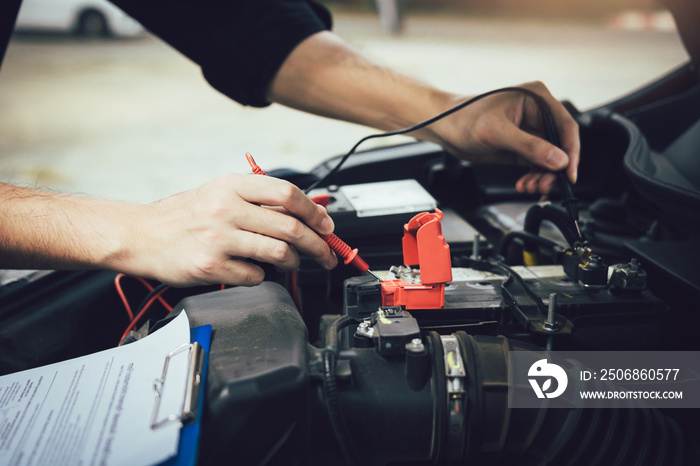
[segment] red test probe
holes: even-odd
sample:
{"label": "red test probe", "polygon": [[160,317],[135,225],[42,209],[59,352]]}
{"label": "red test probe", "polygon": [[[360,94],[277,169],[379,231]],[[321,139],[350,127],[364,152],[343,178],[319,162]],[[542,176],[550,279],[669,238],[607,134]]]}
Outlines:
{"label": "red test probe", "polygon": [[[362,272],[367,272],[380,281],[382,281],[381,277],[370,269],[368,264],[359,256],[357,248],[352,249],[334,233],[329,235],[319,235],[329,246],[334,252],[344,259],[344,264],[353,266]],[[254,174],[263,175],[267,174],[258,166],[250,153],[245,153],[247,160],[251,167]],[[310,199],[317,203],[325,206],[328,202],[328,195],[322,195]]]}

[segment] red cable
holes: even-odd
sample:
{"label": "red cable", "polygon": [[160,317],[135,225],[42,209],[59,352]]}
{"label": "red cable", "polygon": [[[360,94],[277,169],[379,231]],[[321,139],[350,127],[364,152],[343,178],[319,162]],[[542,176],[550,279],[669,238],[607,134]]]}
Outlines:
{"label": "red cable", "polygon": [[154,301],[160,297],[164,292],[171,287],[165,287],[160,290],[153,296],[149,300],[143,307],[139,313],[131,322],[120,339],[121,342],[135,326],[139,319],[141,319],[145,313],[150,307]]}
{"label": "red cable", "polygon": [[116,290],[122,301],[130,321],[133,320],[133,312],[124,293],[120,283],[121,279],[127,275],[120,273],[115,276],[114,282]]}
{"label": "red cable", "polygon": [[[134,276],[131,277],[134,278],[140,282],[151,292],[155,289],[154,288],[149,282],[144,279],[140,277]],[[165,301],[165,300],[162,296],[158,296],[159,301],[168,312],[171,312],[174,308]]]}
{"label": "red cable", "polygon": [[292,271],[291,274],[291,282],[292,294],[293,300],[299,312],[301,313],[301,309],[299,295],[298,285],[296,271]]}
{"label": "red cable", "polygon": [[[154,287],[144,279],[140,277],[127,275],[120,273],[115,276],[115,286],[116,290],[122,301],[130,321],[134,318],[132,309],[129,304],[121,285],[121,280],[123,277],[127,277],[135,279],[145,286],[148,290],[150,292],[154,291]],[[159,301],[168,312],[171,312],[173,308],[163,297],[158,297]]]}

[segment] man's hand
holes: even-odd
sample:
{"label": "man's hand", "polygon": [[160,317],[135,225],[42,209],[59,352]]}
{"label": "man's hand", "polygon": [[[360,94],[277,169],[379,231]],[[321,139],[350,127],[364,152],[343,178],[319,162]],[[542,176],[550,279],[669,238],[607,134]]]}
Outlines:
{"label": "man's hand", "polygon": [[178,194],[145,206],[142,219],[143,223],[125,262],[111,268],[151,277],[172,285],[181,286],[200,284],[223,283],[235,285],[255,285],[262,282],[264,274],[260,267],[245,260],[251,259],[272,264],[281,270],[295,270],[299,264],[298,250],[310,256],[324,268],[331,269],[337,265],[337,258],[318,234],[330,234],[334,229],[333,223],[324,208],[314,203],[300,190],[288,182],[270,177],[243,175],[227,175],[218,178],[196,189]]}
{"label": "man's hand", "polygon": [[[522,93],[510,92],[493,95],[475,103],[436,123],[433,129],[438,141],[450,152],[459,157],[476,162],[528,164],[532,170],[517,182],[516,189],[521,192],[537,192],[548,193],[555,178],[554,171],[565,170],[572,184],[576,182],[580,150],[578,125],[559,101],[554,98],[542,83],[535,82],[519,86],[535,92],[544,98],[552,112],[560,134],[562,149],[557,148],[542,138],[543,134],[542,122],[539,109],[532,98]],[[467,99],[454,97],[448,107]]]}
{"label": "man's hand", "polygon": [[236,175],[225,175],[195,189],[146,205],[71,196],[0,184],[0,266],[6,268],[69,269],[108,269],[155,279],[176,286],[208,284],[255,285],[264,279],[263,269],[245,259],[270,263],[283,270],[293,270],[299,266],[298,250],[307,254],[327,270],[337,265],[337,257],[317,234],[330,234],[335,227],[324,208],[314,203],[292,184],[272,177]]}
{"label": "man's hand", "polygon": [[[321,32],[310,37],[297,46],[279,70],[268,91],[268,99],[288,106],[321,115],[371,126],[384,130],[394,130],[413,125],[432,117],[465,100],[465,97],[445,92],[412,78],[372,62],[330,32]],[[516,183],[516,188],[521,191],[548,193],[555,176],[551,171],[566,169],[570,180],[575,181],[579,159],[579,138],[577,124],[564,108],[540,82],[523,85],[542,96],[550,106],[559,131],[564,151],[555,148],[539,137],[540,124],[539,111],[532,99],[516,92],[499,94],[481,100],[428,127],[413,134],[417,138],[438,143],[451,153],[463,159],[487,163],[508,163],[529,164],[533,169]]]}

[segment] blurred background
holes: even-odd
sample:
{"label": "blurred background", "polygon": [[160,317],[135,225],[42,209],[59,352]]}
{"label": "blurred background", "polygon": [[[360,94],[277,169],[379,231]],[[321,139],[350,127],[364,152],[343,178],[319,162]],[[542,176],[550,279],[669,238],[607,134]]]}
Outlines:
{"label": "blurred background", "polygon": [[[308,170],[326,158],[346,151],[361,137],[374,130],[304,114],[275,105],[265,109],[244,108],[209,87],[197,66],[156,38],[126,22],[104,37],[105,23],[96,17],[52,18],[28,18],[31,5],[42,0],[24,0],[24,26],[13,35],[0,75],[0,181],[98,197],[145,202],[194,187],[227,172],[250,173],[243,153],[250,151],[265,170],[282,167]],[[334,11],[335,32],[375,60],[451,91],[470,94],[533,80],[543,80],[556,97],[569,100],[581,110],[597,106],[630,92],[688,59],[670,15],[658,4],[648,0],[594,0],[583,2],[548,0],[336,0],[324,2]],[[57,7],[65,0],[48,0]],[[46,7],[36,10],[41,17]]]}

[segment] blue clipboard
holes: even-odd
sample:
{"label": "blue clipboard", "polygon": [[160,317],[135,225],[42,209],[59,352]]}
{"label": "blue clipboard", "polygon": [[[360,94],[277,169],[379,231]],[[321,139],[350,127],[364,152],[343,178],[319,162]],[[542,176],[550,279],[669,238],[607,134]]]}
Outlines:
{"label": "blue clipboard", "polygon": [[159,464],[162,466],[196,466],[200,432],[201,430],[201,417],[203,412],[204,394],[204,386],[206,378],[212,326],[210,325],[206,325],[190,329],[191,343],[196,344],[202,349],[201,371],[194,373],[193,384],[197,385],[194,392],[198,398],[196,401],[196,411],[193,415],[189,413],[181,430],[177,455]]}

